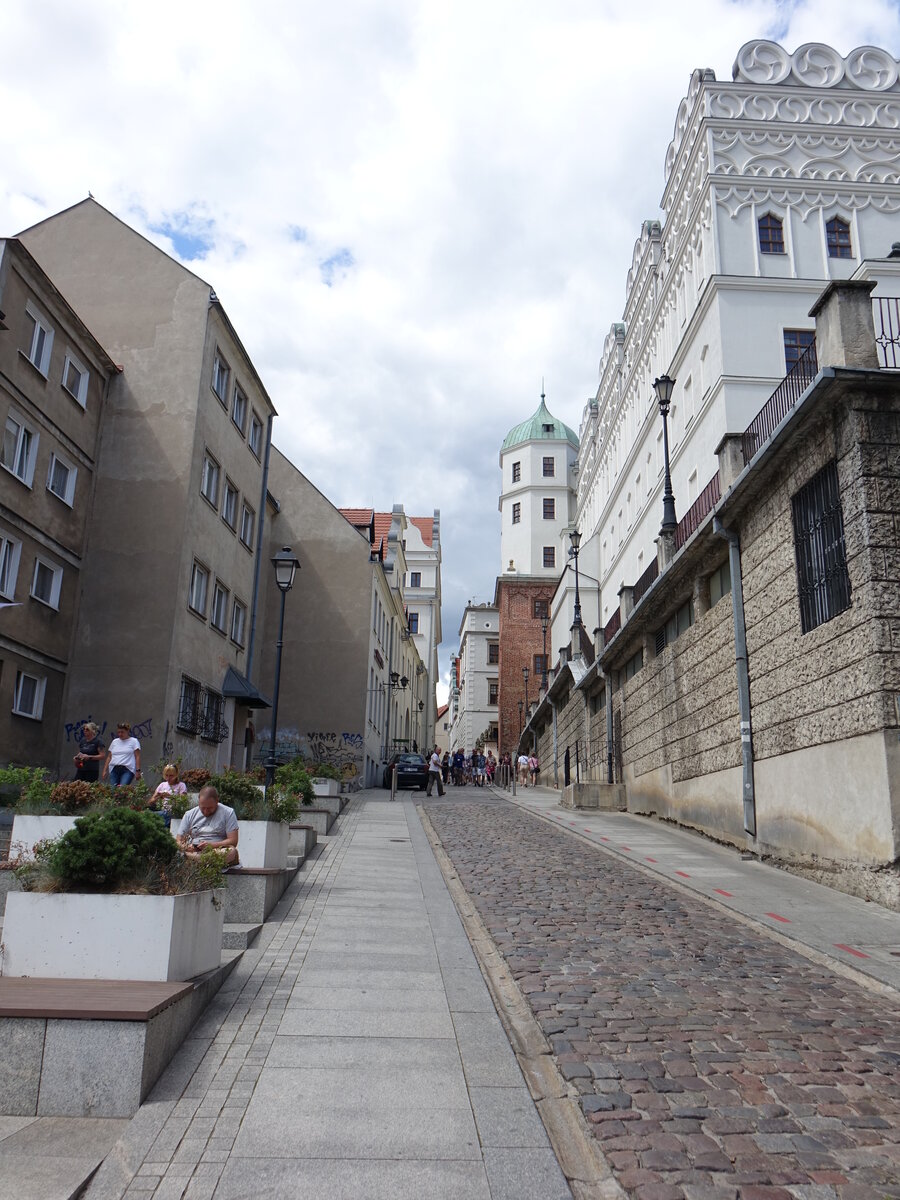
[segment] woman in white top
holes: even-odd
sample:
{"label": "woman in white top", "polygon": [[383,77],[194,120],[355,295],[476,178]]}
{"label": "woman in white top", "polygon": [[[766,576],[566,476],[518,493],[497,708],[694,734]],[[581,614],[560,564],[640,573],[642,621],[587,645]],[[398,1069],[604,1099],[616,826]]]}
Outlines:
{"label": "woman in white top", "polygon": [[111,741],[100,778],[106,778],[107,774],[114,787],[128,785],[138,776],[142,775],[140,758],[141,748],[138,740],[130,736],[130,723],[122,722],[117,725],[117,736]]}

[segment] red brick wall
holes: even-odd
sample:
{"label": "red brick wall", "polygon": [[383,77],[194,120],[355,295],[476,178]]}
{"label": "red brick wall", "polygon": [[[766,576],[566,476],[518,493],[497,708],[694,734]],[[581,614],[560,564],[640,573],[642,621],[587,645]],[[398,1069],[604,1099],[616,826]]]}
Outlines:
{"label": "red brick wall", "polygon": [[[533,674],[534,654],[542,654],[543,638],[540,619],[534,616],[534,600],[541,599],[551,601],[556,585],[546,582],[508,581],[500,579],[497,584],[497,601],[499,609],[499,637],[500,649],[498,717],[500,753],[516,753],[519,737],[519,719],[518,700],[526,700],[522,670],[523,666],[529,666],[528,699],[529,705],[538,698],[541,680]],[[547,654],[552,663],[553,653],[548,630]]]}

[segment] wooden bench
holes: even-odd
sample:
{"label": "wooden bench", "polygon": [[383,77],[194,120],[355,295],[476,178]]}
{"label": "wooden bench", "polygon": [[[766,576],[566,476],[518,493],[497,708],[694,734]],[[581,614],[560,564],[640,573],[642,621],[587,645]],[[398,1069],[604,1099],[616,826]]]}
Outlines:
{"label": "wooden bench", "polygon": [[133,1115],[241,956],[233,953],[219,967],[189,982],[0,978],[0,1115],[12,1116],[129,1117]]}
{"label": "wooden bench", "polygon": [[249,868],[238,866],[227,869],[224,875],[226,893],[224,921],[230,924],[247,924],[265,922],[286,889],[295,877],[299,869],[298,865],[287,868]]}

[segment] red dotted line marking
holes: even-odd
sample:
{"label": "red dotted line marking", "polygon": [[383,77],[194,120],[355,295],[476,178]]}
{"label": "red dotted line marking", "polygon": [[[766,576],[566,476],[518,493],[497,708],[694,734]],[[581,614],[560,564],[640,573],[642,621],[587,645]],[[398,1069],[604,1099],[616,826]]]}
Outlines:
{"label": "red dotted line marking", "polygon": [[652,863],[656,863],[658,861],[654,858],[649,856],[645,856],[645,861]]}
{"label": "red dotted line marking", "polygon": [[839,949],[859,958],[868,959],[870,956],[846,944],[838,944],[834,944],[835,948]]}
{"label": "red dotted line marking", "polygon": [[732,898],[734,894],[724,889],[716,888],[713,890],[717,893],[726,897]]}
{"label": "red dotted line marking", "polygon": [[689,873],[679,870],[675,870],[675,874],[685,878],[690,878]]}
{"label": "red dotted line marking", "polygon": [[782,923],[791,923],[791,920],[777,913],[773,912],[766,912],[765,915],[773,919]]}

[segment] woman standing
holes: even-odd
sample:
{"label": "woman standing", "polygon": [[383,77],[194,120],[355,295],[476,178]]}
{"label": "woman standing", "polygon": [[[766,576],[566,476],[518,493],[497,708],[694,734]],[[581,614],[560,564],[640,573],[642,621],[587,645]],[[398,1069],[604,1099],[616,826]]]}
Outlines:
{"label": "woman standing", "polygon": [[129,722],[121,722],[117,727],[117,737],[111,741],[101,775],[104,779],[108,773],[111,784],[115,787],[128,785],[138,776],[142,775],[140,761],[141,748],[138,740],[130,736],[131,728]]}
{"label": "woman standing", "polygon": [[79,741],[79,748],[74,760],[76,771],[76,779],[91,782],[97,782],[99,777],[101,763],[105,757],[105,745],[99,738],[99,726],[93,722],[86,722],[83,728],[82,736]]}

